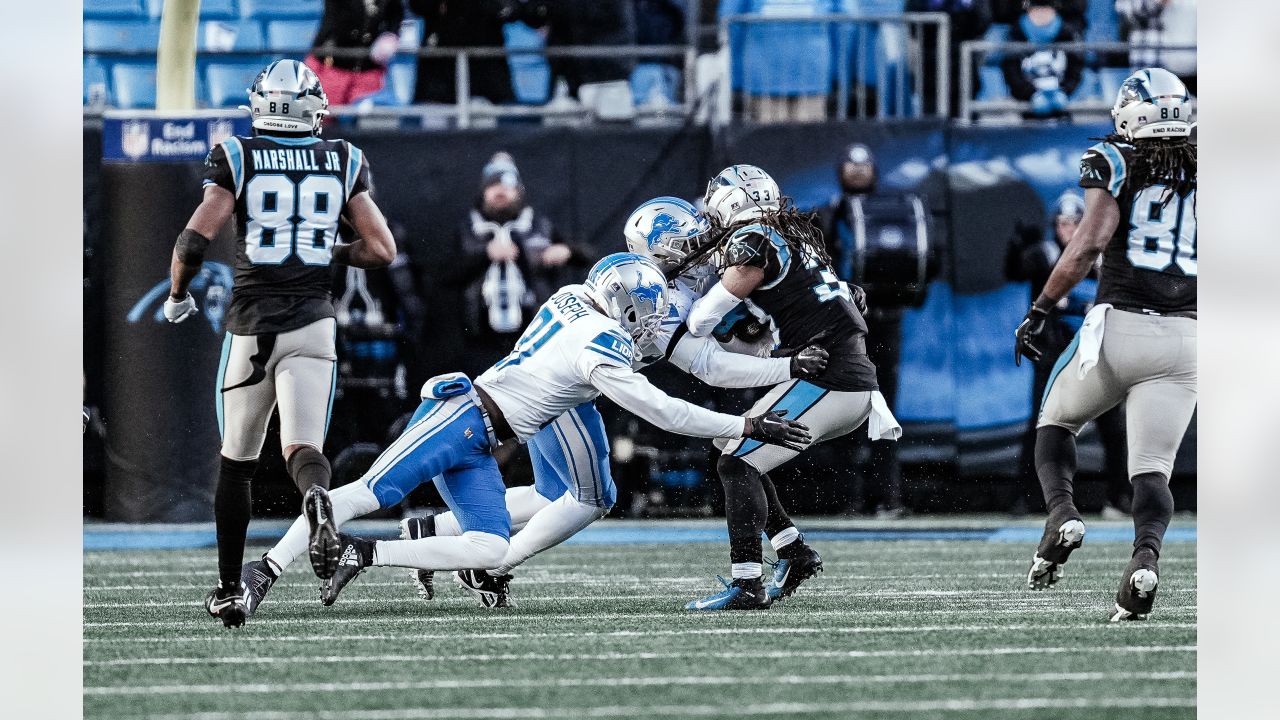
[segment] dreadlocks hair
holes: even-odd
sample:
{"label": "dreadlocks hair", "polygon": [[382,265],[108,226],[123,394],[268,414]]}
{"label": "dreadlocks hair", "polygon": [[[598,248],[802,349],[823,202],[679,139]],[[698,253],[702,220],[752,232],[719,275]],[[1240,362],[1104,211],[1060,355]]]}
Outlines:
{"label": "dreadlocks hair", "polygon": [[[738,230],[749,225],[764,225],[777,231],[791,247],[812,256],[828,266],[832,263],[826,247],[817,212],[803,212],[797,209],[791,197],[783,196],[777,209],[762,209],[760,215],[724,226],[713,220],[709,240],[692,252],[682,263],[669,273],[669,277],[675,277],[701,262],[715,251],[721,249],[726,240]],[[720,267],[721,272],[726,268]]]}
{"label": "dreadlocks hair", "polygon": [[1108,142],[1130,144],[1134,149],[1132,165],[1129,169],[1129,177],[1133,187],[1141,188],[1156,184],[1166,185],[1167,189],[1161,200],[1161,205],[1166,205],[1175,197],[1183,197],[1196,188],[1197,168],[1197,147],[1189,138],[1163,139],[1146,138],[1130,141],[1115,134],[1100,139]]}

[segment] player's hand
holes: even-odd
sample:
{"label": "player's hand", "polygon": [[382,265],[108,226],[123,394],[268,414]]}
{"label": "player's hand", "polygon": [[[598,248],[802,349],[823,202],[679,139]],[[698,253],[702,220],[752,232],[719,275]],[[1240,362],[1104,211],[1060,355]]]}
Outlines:
{"label": "player's hand", "polygon": [[163,314],[170,323],[180,323],[195,314],[198,310],[196,305],[192,296],[188,293],[185,297],[180,300],[176,300],[171,296],[167,297],[163,307]]}
{"label": "player's hand", "polygon": [[804,348],[790,358],[790,373],[793,379],[811,379],[817,377],[823,373],[828,365],[829,353],[823,348],[816,345],[811,345]]}
{"label": "player's hand", "polygon": [[1041,358],[1042,352],[1036,345],[1045,328],[1048,317],[1048,310],[1037,305],[1033,304],[1015,332],[1015,364],[1019,366],[1023,355],[1033,362],[1038,362]]}
{"label": "player's hand", "polygon": [[854,304],[861,314],[865,315],[868,311],[867,297],[865,291],[861,286],[855,285],[850,285]]}
{"label": "player's hand", "polygon": [[800,422],[785,420],[783,416],[787,414],[787,410],[780,410],[753,417],[747,417],[743,437],[765,443],[778,445],[801,452],[812,440],[808,427]]}

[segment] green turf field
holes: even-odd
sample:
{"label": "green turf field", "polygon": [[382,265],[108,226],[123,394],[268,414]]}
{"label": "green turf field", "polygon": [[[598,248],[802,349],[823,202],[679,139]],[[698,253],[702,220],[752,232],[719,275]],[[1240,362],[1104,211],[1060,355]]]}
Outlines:
{"label": "green turf field", "polygon": [[521,567],[511,590],[520,607],[505,611],[484,610],[451,584],[439,582],[435,601],[420,601],[402,568],[372,568],[350,586],[333,608],[323,608],[306,561],[289,569],[250,624],[233,632],[206,615],[200,602],[216,576],[214,550],[85,552],[84,711],[92,718],[201,718],[206,720],[484,718],[802,717],[807,718],[1193,718],[1196,689],[1196,543],[1167,543],[1161,562],[1161,592],[1151,621],[1110,625],[1106,618],[1129,548],[1121,542],[1087,544],[1070,561],[1064,582],[1045,594],[1021,589],[1032,546],[997,542],[815,541],[827,571],[769,612],[695,615],[680,609],[686,601],[715,589],[714,573],[727,570],[727,548],[715,544],[562,546]]}

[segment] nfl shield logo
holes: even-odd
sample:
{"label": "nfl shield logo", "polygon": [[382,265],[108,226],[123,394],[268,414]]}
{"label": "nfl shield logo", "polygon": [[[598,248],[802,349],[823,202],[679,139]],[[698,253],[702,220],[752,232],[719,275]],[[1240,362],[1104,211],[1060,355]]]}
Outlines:
{"label": "nfl shield logo", "polygon": [[149,142],[149,123],[145,121],[130,121],[122,124],[121,146],[124,153],[132,159],[137,159],[147,154]]}
{"label": "nfl shield logo", "polygon": [[230,138],[234,132],[234,125],[232,121],[228,119],[220,119],[211,121],[208,125],[208,133],[209,147],[211,148]]}

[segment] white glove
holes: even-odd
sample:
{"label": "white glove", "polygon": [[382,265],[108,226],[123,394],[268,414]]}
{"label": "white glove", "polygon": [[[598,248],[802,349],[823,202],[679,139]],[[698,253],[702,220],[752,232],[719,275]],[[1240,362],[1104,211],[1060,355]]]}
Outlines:
{"label": "white glove", "polygon": [[370,48],[370,56],[373,61],[380,65],[387,65],[395,55],[399,48],[400,44],[400,40],[398,34],[387,32],[381,34],[375,39]]}
{"label": "white glove", "polygon": [[181,301],[174,301],[171,296],[166,298],[163,308],[163,312],[167,320],[171,323],[180,323],[196,313],[198,309],[192,296],[188,293]]}

